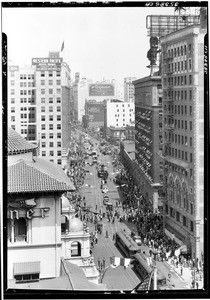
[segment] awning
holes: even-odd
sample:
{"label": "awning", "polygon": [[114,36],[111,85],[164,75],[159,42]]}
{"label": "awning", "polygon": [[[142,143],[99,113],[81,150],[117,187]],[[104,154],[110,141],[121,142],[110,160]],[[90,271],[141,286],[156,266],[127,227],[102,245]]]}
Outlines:
{"label": "awning", "polygon": [[40,261],[36,261],[38,262],[24,262],[14,263],[14,275],[18,275],[31,274],[35,274],[40,273]]}

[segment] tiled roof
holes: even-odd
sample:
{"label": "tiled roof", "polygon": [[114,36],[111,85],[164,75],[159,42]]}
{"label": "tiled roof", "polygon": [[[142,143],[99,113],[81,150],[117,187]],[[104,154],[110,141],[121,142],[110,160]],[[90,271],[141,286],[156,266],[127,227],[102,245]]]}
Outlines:
{"label": "tiled roof", "polygon": [[74,186],[68,177],[64,172],[61,167],[53,163],[48,162],[43,159],[38,158],[34,158],[33,161],[26,161],[20,160],[8,167],[8,193],[15,193],[38,192],[42,192],[68,191],[75,190]]}
{"label": "tiled roof", "polygon": [[7,148],[7,150],[9,155],[16,153],[30,152],[34,149],[38,147],[37,146],[30,143],[14,130],[12,128],[8,128]]}

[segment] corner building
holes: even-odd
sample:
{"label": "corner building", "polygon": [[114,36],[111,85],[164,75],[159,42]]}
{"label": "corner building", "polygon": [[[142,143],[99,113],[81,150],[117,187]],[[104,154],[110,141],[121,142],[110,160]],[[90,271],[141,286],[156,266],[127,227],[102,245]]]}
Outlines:
{"label": "corner building", "polygon": [[180,244],[185,244],[192,258],[202,259],[204,235],[203,229],[204,221],[204,123],[204,36],[206,33],[206,29],[203,25],[193,25],[172,33],[160,39],[162,58],[162,76],[163,98],[164,161],[164,171],[165,203],[164,207],[165,213],[165,233],[176,240]]}

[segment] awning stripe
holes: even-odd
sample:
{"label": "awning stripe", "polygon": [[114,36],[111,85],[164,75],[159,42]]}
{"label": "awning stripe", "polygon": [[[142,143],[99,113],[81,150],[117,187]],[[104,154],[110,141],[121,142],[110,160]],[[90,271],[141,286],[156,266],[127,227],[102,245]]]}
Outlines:
{"label": "awning stripe", "polygon": [[14,263],[14,275],[20,275],[29,274],[33,274],[40,273],[40,261],[36,261],[38,262],[24,262]]}

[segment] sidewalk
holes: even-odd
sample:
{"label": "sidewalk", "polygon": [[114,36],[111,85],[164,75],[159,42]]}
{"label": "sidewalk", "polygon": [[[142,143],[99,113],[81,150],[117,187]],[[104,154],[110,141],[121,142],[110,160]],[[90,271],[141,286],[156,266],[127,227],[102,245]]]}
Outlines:
{"label": "sidewalk", "polygon": [[[168,261],[167,262],[169,266],[170,266],[172,271],[176,272],[177,275],[185,282],[187,287],[191,289],[192,289],[193,274],[194,271],[191,268],[187,267],[183,267],[182,275],[181,276],[181,271],[180,266],[178,267],[174,267],[176,266],[172,265],[170,260]],[[197,278],[198,285],[198,289],[203,289],[203,278],[201,281],[198,275],[194,276]],[[195,288],[197,289],[196,285]]]}

